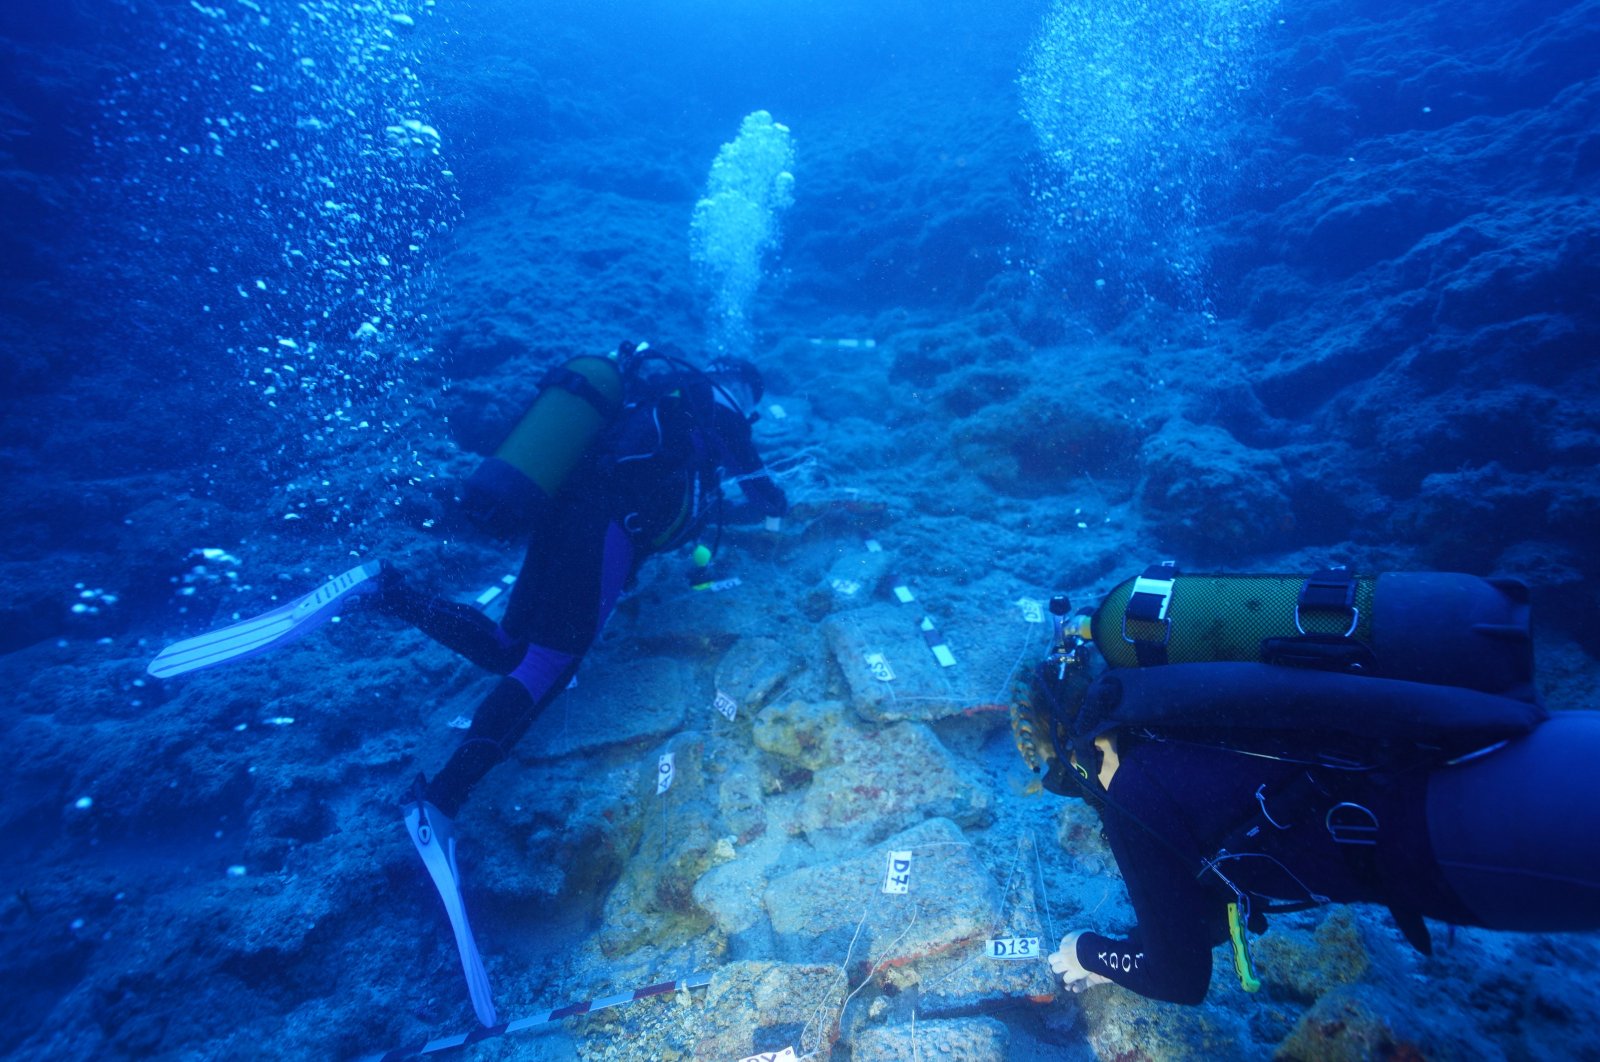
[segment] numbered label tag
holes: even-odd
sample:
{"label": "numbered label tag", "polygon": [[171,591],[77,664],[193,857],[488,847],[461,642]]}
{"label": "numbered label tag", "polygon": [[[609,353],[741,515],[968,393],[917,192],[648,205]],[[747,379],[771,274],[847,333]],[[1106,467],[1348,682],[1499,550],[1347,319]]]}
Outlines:
{"label": "numbered label tag", "polygon": [[718,689],[713,705],[717,711],[731,721],[735,719],[737,712],[737,703],[725,693]]}
{"label": "numbered label tag", "polygon": [[661,754],[658,764],[657,783],[657,794],[662,795],[670,788],[675,776],[675,764],[674,753],[669,752]]}
{"label": "numbered label tag", "polygon": [[882,653],[869,653],[864,656],[867,666],[875,678],[883,682],[892,682],[896,676]]}
{"label": "numbered label tag", "polygon": [[738,1060],[738,1062],[797,1062],[797,1057],[792,1047],[786,1047],[782,1051],[761,1053]]}
{"label": "numbered label tag", "polygon": [[989,958],[999,960],[1026,960],[1038,958],[1042,955],[1039,938],[1035,937],[992,938],[986,942],[986,953]]}
{"label": "numbered label tag", "polygon": [[864,541],[864,545],[867,551],[875,553],[882,552],[882,545],[877,540],[868,538]]}
{"label": "numbered label tag", "polygon": [[906,894],[909,890],[909,875],[912,854],[909,850],[889,852],[887,873],[882,892],[892,894]]}
{"label": "numbered label tag", "polygon": [[1020,608],[1026,623],[1043,623],[1045,614],[1043,603],[1035,599],[1025,597],[1020,599],[1016,603]]}
{"label": "numbered label tag", "polygon": [[842,596],[847,597],[851,597],[858,593],[861,588],[861,584],[856,581],[844,579],[833,579],[830,584],[833,590]]}

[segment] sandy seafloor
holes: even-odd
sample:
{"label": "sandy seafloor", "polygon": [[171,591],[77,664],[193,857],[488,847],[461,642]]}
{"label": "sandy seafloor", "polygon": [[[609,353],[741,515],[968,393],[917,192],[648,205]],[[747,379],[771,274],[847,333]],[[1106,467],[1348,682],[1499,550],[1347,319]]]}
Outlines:
{"label": "sandy seafloor", "polygon": [[[276,654],[165,683],[142,677],[159,646],[299,594],[362,558],[386,557],[463,600],[516,569],[516,551],[449,530],[440,506],[522,407],[545,364],[643,337],[699,348],[709,325],[689,253],[689,220],[716,151],[760,107],[793,129],[795,197],[748,320],[770,387],[757,433],[796,509],[781,531],[727,528],[717,564],[728,591],[692,592],[683,555],[651,562],[565,696],[475,794],[458,824],[467,897],[503,1020],[696,974],[711,983],[467,1048],[471,1058],[732,1060],[783,1048],[834,1059],[1600,1059],[1600,939],[1435,929],[1435,955],[1413,953],[1379,909],[1280,916],[1256,946],[1265,989],[1246,996],[1220,950],[1208,1003],[1182,1009],[1109,988],[1059,994],[1043,963],[985,959],[986,939],[1127,927],[1132,913],[1089,810],[1030,790],[1005,713],[1011,678],[1047,645],[1019,602],[1065,592],[1082,605],[1156,558],[1200,572],[1444,569],[1517,576],[1533,584],[1541,684],[1552,709],[1597,709],[1600,337],[1600,3],[1059,4],[991,3],[585,5],[100,3],[0,12],[3,530],[0,1051],[29,1060],[348,1058],[473,1028],[452,937],[400,822],[397,801],[417,771],[437,771],[491,679],[388,619],[355,614]],[[913,851],[913,891],[881,892],[887,851]],[[399,153],[378,128],[408,117],[438,131]],[[939,667],[918,627],[926,616],[957,661]],[[678,771],[665,797],[654,781],[664,751]]]}

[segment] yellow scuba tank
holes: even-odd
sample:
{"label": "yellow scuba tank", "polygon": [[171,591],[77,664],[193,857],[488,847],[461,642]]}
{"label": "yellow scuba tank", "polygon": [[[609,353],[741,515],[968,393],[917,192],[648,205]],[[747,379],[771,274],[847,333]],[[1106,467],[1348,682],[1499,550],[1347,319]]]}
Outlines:
{"label": "yellow scuba tank", "polygon": [[1374,578],[1362,576],[1339,582],[1327,600],[1312,598],[1300,604],[1308,579],[1304,574],[1187,574],[1170,565],[1156,565],[1110,590],[1091,621],[1092,640],[1111,667],[1218,661],[1259,661],[1264,640],[1305,635],[1351,638],[1370,645]]}
{"label": "yellow scuba tank", "polygon": [[1212,662],[1263,662],[1465,688],[1531,702],[1536,701],[1528,587],[1518,581],[1444,572],[1398,572],[1357,576],[1337,567],[1311,574],[1185,574],[1170,565],[1154,565],[1109,592],[1091,621],[1091,639],[1112,668]]}
{"label": "yellow scuba tank", "polygon": [[528,533],[603,429],[612,421],[623,405],[623,370],[616,357],[580,355],[545,373],[533,402],[492,456],[486,459],[463,486],[462,503],[469,518],[485,531],[505,537]]}
{"label": "yellow scuba tank", "polygon": [[578,356],[545,375],[535,399],[493,456],[529,478],[550,497],[555,495],[590,444],[621,406],[623,387],[620,367],[615,359],[602,356]]}

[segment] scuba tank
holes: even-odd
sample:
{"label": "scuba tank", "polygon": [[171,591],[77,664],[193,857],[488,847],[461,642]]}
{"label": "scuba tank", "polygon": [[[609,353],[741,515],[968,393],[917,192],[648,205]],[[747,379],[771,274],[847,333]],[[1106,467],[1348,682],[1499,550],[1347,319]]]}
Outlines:
{"label": "scuba tank", "polygon": [[[1020,753],[1052,792],[1079,796],[1073,773],[1086,781],[1088,772],[1064,767],[1076,751],[1092,767],[1094,738],[1123,727],[1228,736],[1233,740],[1293,743],[1296,735],[1349,751],[1369,764],[1409,753],[1440,760],[1463,756],[1528,732],[1547,716],[1536,692],[1527,586],[1514,580],[1490,580],[1458,573],[1390,573],[1365,577],[1330,568],[1310,575],[1186,574],[1167,564],[1153,566],[1113,588],[1093,615],[1068,622],[1058,614],[1055,645],[1022,689],[1013,705],[1013,730]],[[1096,678],[1090,674],[1088,645],[1096,646],[1109,669]]]}
{"label": "scuba tank", "polygon": [[1520,581],[1441,572],[1402,572],[1360,577],[1336,567],[1309,575],[1186,574],[1165,563],[1153,566],[1111,590],[1091,621],[1092,639],[1111,668],[1210,662],[1258,662],[1464,688],[1530,702],[1536,701],[1528,587]]}
{"label": "scuba tank", "polygon": [[575,357],[544,374],[534,400],[493,455],[484,461],[463,485],[462,504],[469,518],[482,529],[501,538],[527,534],[545,512],[575,466],[621,408],[623,397],[623,370],[616,357],[587,355]]}

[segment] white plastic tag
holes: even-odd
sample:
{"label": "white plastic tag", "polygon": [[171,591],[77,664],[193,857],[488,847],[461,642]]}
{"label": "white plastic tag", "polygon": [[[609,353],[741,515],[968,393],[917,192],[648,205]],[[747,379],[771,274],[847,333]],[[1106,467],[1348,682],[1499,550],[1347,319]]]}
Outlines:
{"label": "white plastic tag", "polygon": [[739,1060],[739,1062],[797,1062],[797,1057],[792,1047],[786,1047],[780,1052],[765,1052],[750,1056]]}
{"label": "white plastic tag", "polygon": [[726,718],[731,721],[735,719],[737,712],[737,703],[732,698],[722,691],[718,689],[712,706]]}
{"label": "white plastic tag", "polygon": [[882,545],[876,539],[865,539],[865,546],[866,550],[873,553],[882,552]]}
{"label": "white plastic tag", "polygon": [[915,600],[914,595],[906,585],[897,585],[892,589],[896,597],[901,603],[909,603]]}
{"label": "white plastic tag", "polygon": [[479,609],[485,608],[515,584],[516,578],[515,574],[507,574],[501,578],[500,582],[486,589],[476,597],[475,603]]}
{"label": "white plastic tag", "polygon": [[658,764],[657,785],[657,794],[662,795],[670,788],[675,776],[675,762],[674,753],[668,752],[661,754]]}
{"label": "white plastic tag", "polygon": [[866,663],[875,678],[883,682],[892,682],[896,676],[882,653],[866,653],[865,657]]}
{"label": "white plastic tag", "polygon": [[930,618],[925,616],[919,626],[925,641],[938,662],[943,667],[955,667],[956,661],[943,636],[935,627]]}
{"label": "white plastic tag", "polygon": [[992,938],[986,942],[986,956],[992,959],[1010,961],[1027,960],[1039,958],[1042,954],[1038,937],[1008,937],[1006,938]]}
{"label": "white plastic tag", "polygon": [[1024,597],[1019,599],[1016,603],[1021,609],[1026,623],[1044,623],[1044,607],[1043,603],[1035,599]]}
{"label": "white plastic tag", "polygon": [[834,579],[829,583],[833,590],[842,596],[849,597],[853,596],[862,588],[860,583],[852,580],[842,579]]}
{"label": "white plastic tag", "polygon": [[910,870],[912,853],[908,850],[889,851],[887,873],[882,892],[892,894],[906,894],[909,890]]}
{"label": "white plastic tag", "polygon": [[784,407],[775,403],[769,405],[768,411],[774,420],[784,420],[788,415]]}

